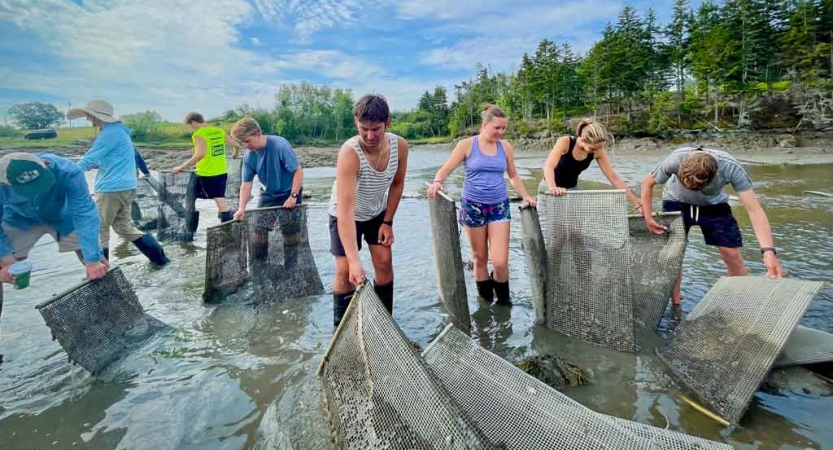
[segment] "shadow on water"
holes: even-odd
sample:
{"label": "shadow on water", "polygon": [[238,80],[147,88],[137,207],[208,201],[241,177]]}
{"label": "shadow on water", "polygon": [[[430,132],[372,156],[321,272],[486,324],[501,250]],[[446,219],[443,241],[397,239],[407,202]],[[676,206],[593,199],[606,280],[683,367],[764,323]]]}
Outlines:
{"label": "shadow on water", "polygon": [[[36,266],[30,287],[22,292],[7,288],[0,333],[0,352],[6,356],[0,367],[0,435],[3,450],[40,448],[133,449],[329,449],[329,431],[315,370],[333,333],[331,294],[271,303],[255,303],[250,285],[216,306],[202,303],[206,243],[204,228],[217,223],[211,202],[199,202],[202,223],[193,243],[165,245],[173,264],[160,271],[153,270],[131,244],[112,245],[115,264],[120,265],[148,313],[176,328],[176,332],[154,339],[95,378],[66,363],[66,356],[51,336],[33,305],[80,281],[84,273],[72,254],[56,255],[54,244],[44,239],[31,254]],[[465,272],[475,342],[512,361],[537,353],[554,353],[590,372],[590,384],[566,390],[566,394],[596,411],[734,444],[738,448],[832,448],[833,397],[797,392],[759,393],[740,427],[730,434],[677,398],[682,389],[653,351],[663,340],[655,332],[638,336],[639,353],[627,354],[599,348],[535,325],[520,235],[517,208],[513,204],[510,249],[510,286],[514,305],[510,308],[479,303],[471,272]],[[448,145],[413,151],[403,200],[396,218],[394,317],[408,338],[425,347],[450,321],[438,298],[424,185],[448,156]],[[831,191],[830,166],[750,166],[750,172],[771,219],[784,265],[793,276],[816,280],[833,280],[833,200],[804,196],[804,190]],[[326,202],[335,174],[331,168],[306,170],[305,192],[312,194],[308,216],[310,246],[327,292],[334,272],[327,231]],[[683,313],[690,311],[725,270],[714,249],[705,246],[697,229],[691,232],[685,263],[684,305],[677,318],[669,309],[661,329],[669,330]],[[826,287],[810,307],[802,323],[833,333],[833,289]],[[612,163],[624,180],[634,188],[659,158],[650,156],[616,157]],[[743,251],[753,273],[763,273],[755,238],[741,204],[732,200],[747,246]],[[520,155],[518,165],[530,192],[537,192],[544,155]],[[594,165],[581,184],[585,187],[604,187],[605,179]],[[445,184],[452,197],[458,198],[463,179],[461,168]],[[372,279],[372,266],[367,252],[362,253],[364,267]],[[463,261],[470,261],[470,248],[462,235]]]}

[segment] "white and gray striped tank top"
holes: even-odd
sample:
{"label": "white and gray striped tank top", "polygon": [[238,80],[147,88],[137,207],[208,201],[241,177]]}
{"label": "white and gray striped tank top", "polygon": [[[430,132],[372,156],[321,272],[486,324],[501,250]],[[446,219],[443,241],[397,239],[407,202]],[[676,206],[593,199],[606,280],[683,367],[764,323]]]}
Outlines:
{"label": "white and gray striped tank top", "polygon": [[[355,221],[367,221],[377,216],[386,209],[389,189],[398,169],[398,136],[391,133],[385,133],[390,143],[390,152],[388,164],[384,171],[377,171],[369,163],[359,144],[358,137],[351,138],[347,143],[358,155],[360,163],[360,168],[357,176],[355,214]],[[334,182],[328,208],[330,216],[337,217],[337,201],[336,182]]]}

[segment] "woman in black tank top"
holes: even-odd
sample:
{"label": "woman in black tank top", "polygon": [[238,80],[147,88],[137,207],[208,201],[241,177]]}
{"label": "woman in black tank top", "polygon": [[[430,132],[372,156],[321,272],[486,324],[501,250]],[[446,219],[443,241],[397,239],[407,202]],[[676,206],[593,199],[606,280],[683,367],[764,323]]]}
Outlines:
{"label": "woman in black tank top", "polygon": [[592,161],[596,160],[602,172],[614,188],[626,190],[628,199],[641,213],[641,205],[638,198],[614,171],[605,150],[607,139],[607,131],[599,124],[594,122],[590,119],[584,119],[577,125],[576,136],[564,136],[558,139],[544,165],[544,178],[550,193],[557,196],[564,195],[567,190],[577,187],[579,175],[590,166]]}

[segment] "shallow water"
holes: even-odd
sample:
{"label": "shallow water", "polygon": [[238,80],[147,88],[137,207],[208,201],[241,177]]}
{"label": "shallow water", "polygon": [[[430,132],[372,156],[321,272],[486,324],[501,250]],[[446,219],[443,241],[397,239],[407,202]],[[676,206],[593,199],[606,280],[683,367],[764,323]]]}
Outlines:
{"label": "shallow water", "polygon": [[[56,255],[54,244],[45,238],[31,254],[36,267],[29,289],[18,291],[6,287],[0,341],[5,360],[0,366],[0,444],[3,449],[65,448],[110,449],[288,449],[329,448],[329,435],[318,382],[314,372],[333,332],[331,294],[270,305],[253,305],[249,288],[213,307],[203,303],[205,227],[217,223],[212,203],[202,202],[202,223],[194,243],[166,245],[172,265],[154,272],[132,246],[121,244],[112,251],[148,313],[177,328],[172,334],[159,336],[96,377],[70,365],[33,305],[81,281],[84,273],[72,254]],[[680,387],[652,351],[662,338],[651,334],[641,337],[641,353],[633,355],[597,348],[532,325],[534,320],[520,240],[520,222],[512,221],[510,282],[515,305],[511,309],[477,304],[472,276],[467,272],[474,337],[483,347],[511,360],[538,352],[554,352],[592,372],[592,384],[565,393],[600,412],[669,428],[751,449],[833,448],[833,397],[783,392],[779,395],[760,393],[739,427],[730,433],[677,399]],[[752,166],[748,168],[771,219],[782,261],[790,275],[811,280],[833,280],[833,199],[804,195],[803,190],[832,191],[831,166]],[[447,155],[447,147],[422,147],[411,153],[404,199],[396,216],[394,255],[396,278],[395,318],[408,337],[425,347],[448,321],[437,297],[427,203],[420,197]],[[325,204],[335,171],[331,167],[305,170],[311,244],[325,287],[331,282],[334,266],[329,254]],[[693,230],[685,261],[684,310],[689,311],[724,271],[715,250],[704,245],[698,231]],[[833,290],[827,287],[811,305],[802,323],[833,333]],[[635,186],[658,159],[650,156],[614,157],[614,166],[630,186]],[[743,252],[752,273],[763,273],[757,244],[743,208],[733,201],[748,246]],[[536,188],[544,155],[523,154],[517,162],[530,190]],[[586,187],[601,187],[605,179],[595,166],[584,177]],[[445,187],[456,197],[463,179],[460,168]],[[373,270],[365,251],[365,270]],[[463,244],[464,260],[468,260],[468,243]]]}

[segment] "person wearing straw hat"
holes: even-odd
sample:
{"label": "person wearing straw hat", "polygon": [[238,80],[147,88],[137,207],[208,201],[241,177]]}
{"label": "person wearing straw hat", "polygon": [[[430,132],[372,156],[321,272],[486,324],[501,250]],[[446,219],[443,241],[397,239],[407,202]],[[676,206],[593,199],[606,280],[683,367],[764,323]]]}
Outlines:
{"label": "person wearing straw hat", "polygon": [[100,240],[105,256],[109,259],[110,228],[112,227],[118,235],[132,242],[151,262],[155,266],[160,267],[170,263],[161,246],[151,234],[146,234],[136,228],[131,219],[131,206],[136,194],[137,187],[136,162],[136,151],[130,137],[130,130],[114,117],[112,105],[102,100],[92,100],[83,107],[71,109],[67,113],[67,119],[87,118],[93,125],[101,130],[94,143],[77,164],[83,171],[98,168],[94,189],[96,202],[100,216]]}
{"label": "person wearing straw hat", "polygon": [[108,265],[99,245],[99,214],[91,198],[83,172],[70,160],[48,153],[11,153],[0,158],[0,254],[0,281],[12,284],[15,280],[9,272],[10,265],[27,258],[30,251],[44,234],[49,234],[54,239],[60,252],[74,251],[84,265],[87,277],[92,280],[104,277],[108,270]]}

